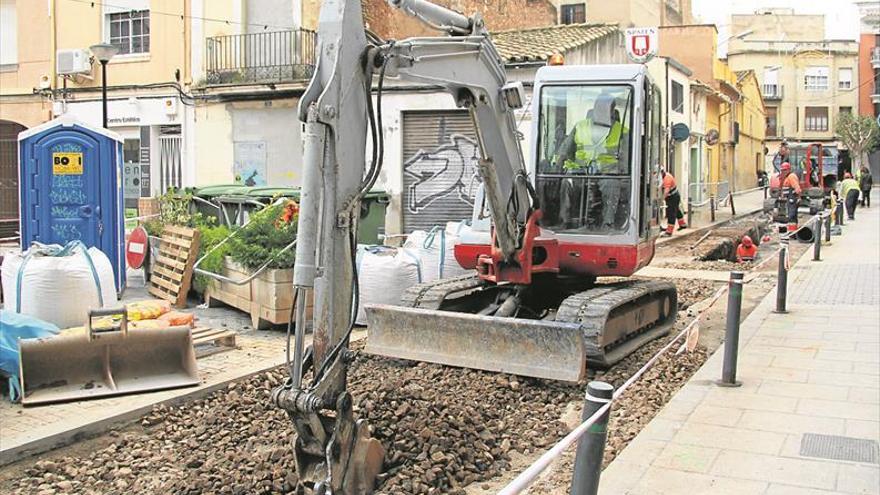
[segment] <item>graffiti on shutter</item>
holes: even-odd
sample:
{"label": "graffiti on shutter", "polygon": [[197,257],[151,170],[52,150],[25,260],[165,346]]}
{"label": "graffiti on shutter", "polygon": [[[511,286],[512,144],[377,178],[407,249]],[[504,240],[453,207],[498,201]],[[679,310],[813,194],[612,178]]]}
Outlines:
{"label": "graffiti on shutter", "polygon": [[403,112],[403,176],[404,180],[403,203],[404,231],[409,232],[419,229],[427,230],[436,225],[443,225],[447,222],[470,218],[476,194],[480,181],[477,170],[477,166],[480,154],[472,122],[467,111]]}

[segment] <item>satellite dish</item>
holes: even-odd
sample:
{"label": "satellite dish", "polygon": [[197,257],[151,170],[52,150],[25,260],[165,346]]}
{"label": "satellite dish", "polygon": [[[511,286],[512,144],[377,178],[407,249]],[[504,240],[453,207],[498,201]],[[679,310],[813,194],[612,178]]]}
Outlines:
{"label": "satellite dish", "polygon": [[707,144],[711,146],[717,144],[719,140],[719,133],[717,129],[712,129],[707,132],[706,136],[706,140]]}

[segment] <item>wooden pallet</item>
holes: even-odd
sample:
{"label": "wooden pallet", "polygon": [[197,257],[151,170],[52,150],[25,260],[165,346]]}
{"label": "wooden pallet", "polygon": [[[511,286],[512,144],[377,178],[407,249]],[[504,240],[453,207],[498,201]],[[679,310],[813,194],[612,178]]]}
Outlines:
{"label": "wooden pallet", "polygon": [[206,327],[197,327],[192,330],[192,338],[193,346],[196,352],[196,357],[199,358],[221,352],[231,350],[236,348],[236,332],[228,329],[217,329]]}
{"label": "wooden pallet", "polygon": [[160,239],[159,253],[151,270],[149,286],[148,290],[150,294],[170,302],[179,308],[185,307],[187,294],[190,288],[194,264],[199,251],[200,231],[180,226],[166,225]]}

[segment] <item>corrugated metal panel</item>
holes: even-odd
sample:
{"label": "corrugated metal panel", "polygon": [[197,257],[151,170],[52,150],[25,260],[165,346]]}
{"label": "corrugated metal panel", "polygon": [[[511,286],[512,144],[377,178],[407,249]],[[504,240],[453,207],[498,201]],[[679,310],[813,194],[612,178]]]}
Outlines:
{"label": "corrugated metal panel", "polygon": [[447,222],[470,218],[478,184],[477,165],[479,158],[476,136],[471,119],[467,111],[461,110],[421,111],[403,112],[403,216],[404,230],[408,233],[420,229],[428,230],[435,225],[443,225]]}
{"label": "corrugated metal panel", "polygon": [[0,122],[0,237],[10,237],[18,228],[18,172],[17,139],[18,133],[26,129],[25,127],[13,122]]}

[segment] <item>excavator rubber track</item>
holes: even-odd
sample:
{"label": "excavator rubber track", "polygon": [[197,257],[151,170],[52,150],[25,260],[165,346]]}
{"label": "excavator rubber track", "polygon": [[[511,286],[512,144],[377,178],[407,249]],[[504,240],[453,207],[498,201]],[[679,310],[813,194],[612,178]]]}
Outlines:
{"label": "excavator rubber track", "polygon": [[601,285],[573,293],[563,299],[556,311],[541,319],[497,317],[450,310],[447,303],[478,297],[481,291],[491,288],[475,277],[468,275],[419,285],[407,290],[400,306],[370,305],[366,307],[369,325],[365,352],[383,356],[573,382],[585,380],[587,367],[608,368],[648,342],[669,332],[677,313],[677,294],[674,284],[662,281],[632,280]]}

